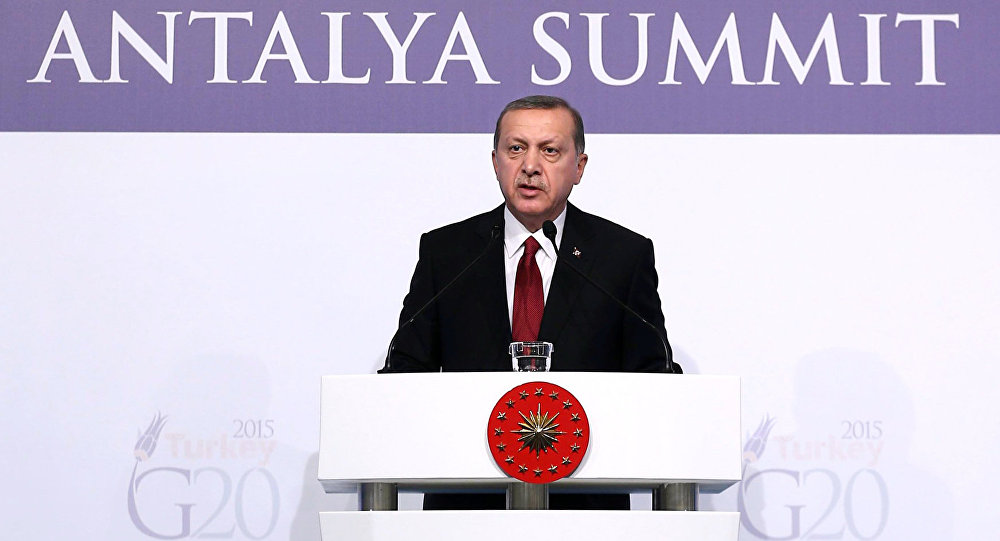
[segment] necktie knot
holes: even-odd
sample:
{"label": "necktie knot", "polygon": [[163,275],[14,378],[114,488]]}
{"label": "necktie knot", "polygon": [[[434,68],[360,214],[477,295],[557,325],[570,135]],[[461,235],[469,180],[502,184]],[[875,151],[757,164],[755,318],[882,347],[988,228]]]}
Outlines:
{"label": "necktie knot", "polygon": [[533,237],[529,236],[524,243],[525,249],[525,253],[527,257],[533,258],[537,252],[540,248],[540,245],[537,240]]}

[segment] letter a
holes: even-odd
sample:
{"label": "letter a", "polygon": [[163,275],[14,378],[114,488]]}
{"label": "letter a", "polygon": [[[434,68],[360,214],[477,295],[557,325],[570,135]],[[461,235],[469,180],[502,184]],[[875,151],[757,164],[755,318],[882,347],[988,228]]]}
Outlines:
{"label": "letter a", "polygon": [[[447,63],[452,60],[465,60],[470,63],[476,78],[476,84],[500,84],[499,81],[493,80],[488,72],[484,61],[477,47],[474,37],[463,13],[460,10],[434,73],[430,80],[425,81],[425,84],[446,84],[442,77]],[[466,54],[457,54],[453,53],[456,38],[460,38],[465,49]]]}
{"label": "letter a", "polygon": [[[93,74],[68,11],[63,11],[62,15],[36,76],[26,82],[31,83],[47,83],[51,82],[47,77],[47,72],[53,59],[68,59],[73,61],[77,70],[81,83],[97,83],[101,82]],[[62,36],[65,36],[69,51],[68,53],[55,53]]]}
{"label": "letter a", "polygon": [[[306,68],[290,28],[282,11],[279,11],[268,37],[253,74],[248,80],[242,82],[247,83],[265,83],[262,77],[264,68],[269,60],[284,60],[289,62],[295,76],[295,83],[318,83],[310,77]],[[281,40],[285,53],[273,53],[274,46],[277,39]]]}

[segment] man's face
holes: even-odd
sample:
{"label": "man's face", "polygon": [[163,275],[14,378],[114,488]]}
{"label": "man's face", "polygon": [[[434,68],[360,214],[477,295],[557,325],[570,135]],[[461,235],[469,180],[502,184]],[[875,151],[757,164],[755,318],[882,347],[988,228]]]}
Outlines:
{"label": "man's face", "polygon": [[563,210],[573,187],[581,181],[588,155],[576,153],[573,139],[574,125],[571,113],[563,108],[550,109],[527,109],[510,111],[501,120],[497,147],[493,154],[494,169],[507,205],[513,215],[532,232],[539,229],[544,221],[555,219]]}

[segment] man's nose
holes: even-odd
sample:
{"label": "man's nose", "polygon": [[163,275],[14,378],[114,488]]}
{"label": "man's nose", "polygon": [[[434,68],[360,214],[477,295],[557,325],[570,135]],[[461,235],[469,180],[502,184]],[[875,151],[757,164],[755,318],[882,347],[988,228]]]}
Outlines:
{"label": "man's nose", "polygon": [[522,172],[529,177],[540,173],[540,158],[535,152],[525,152],[523,161],[522,162]]}

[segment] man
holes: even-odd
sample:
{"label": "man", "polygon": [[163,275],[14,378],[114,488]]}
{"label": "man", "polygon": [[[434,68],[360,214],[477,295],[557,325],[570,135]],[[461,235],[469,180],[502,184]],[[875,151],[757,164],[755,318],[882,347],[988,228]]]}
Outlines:
{"label": "man", "polygon": [[[567,202],[573,187],[580,183],[587,163],[582,118],[564,99],[547,96],[530,96],[509,103],[499,116],[494,134],[493,167],[506,203],[491,211],[422,235],[419,258],[400,317],[401,327],[383,372],[432,371],[512,371],[508,347],[511,341],[545,341],[553,343],[552,371],[674,371],[663,323],[651,241],[618,225],[582,211]],[[503,495],[430,495],[425,496],[425,508],[486,508],[503,506]],[[552,495],[551,508],[628,508],[628,495]],[[614,300],[568,266],[572,265],[650,322],[656,331],[621,308]],[[410,323],[415,312],[456,278],[452,287]],[[555,223],[558,252],[542,229],[546,220]]]}

